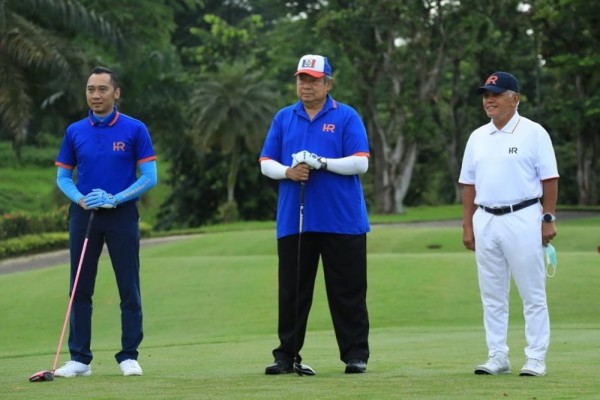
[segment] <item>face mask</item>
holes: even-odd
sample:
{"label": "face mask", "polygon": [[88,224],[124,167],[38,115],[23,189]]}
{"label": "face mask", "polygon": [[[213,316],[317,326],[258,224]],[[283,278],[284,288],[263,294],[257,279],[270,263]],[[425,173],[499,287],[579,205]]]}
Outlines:
{"label": "face mask", "polygon": [[[558,263],[557,258],[557,254],[555,248],[549,243],[544,247],[546,266],[546,275],[549,277],[554,277]],[[552,272],[549,271],[552,270]]]}

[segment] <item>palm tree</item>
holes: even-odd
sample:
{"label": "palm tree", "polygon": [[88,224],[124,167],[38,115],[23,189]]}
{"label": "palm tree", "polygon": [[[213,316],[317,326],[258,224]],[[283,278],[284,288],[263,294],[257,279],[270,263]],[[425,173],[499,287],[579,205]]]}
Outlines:
{"label": "palm tree", "polygon": [[[74,0],[0,0],[0,139],[11,138],[17,151],[27,135],[27,128],[34,111],[33,106],[51,102],[68,93],[81,93],[81,85],[73,86],[88,72],[80,54],[71,42],[74,35],[80,33],[94,35],[105,43],[120,44],[120,34],[103,19]],[[62,89],[44,93],[45,98],[39,99],[34,95],[41,85],[47,84],[51,81],[58,82]],[[42,78],[41,84],[36,78]]]}
{"label": "palm tree", "polygon": [[241,155],[244,150],[258,153],[271,119],[280,102],[274,83],[265,79],[261,71],[257,71],[247,64],[238,61],[237,63],[220,65],[218,72],[205,75],[192,92],[190,104],[192,134],[198,138],[203,149],[218,148],[224,154],[231,156],[227,180],[227,206],[236,207],[234,194]]}

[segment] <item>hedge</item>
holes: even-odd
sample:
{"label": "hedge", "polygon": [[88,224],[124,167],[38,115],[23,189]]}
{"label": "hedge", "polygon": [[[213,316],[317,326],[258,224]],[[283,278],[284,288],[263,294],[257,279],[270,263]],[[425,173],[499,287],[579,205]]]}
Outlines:
{"label": "hedge", "polygon": [[[4,240],[0,240],[0,260],[3,259],[41,253],[69,248],[69,237],[68,230],[64,232],[54,232],[26,235],[21,236]],[[152,231],[150,225],[140,222],[140,232],[142,238],[147,238],[151,236]]]}
{"label": "hedge", "polygon": [[37,235],[27,235],[0,241],[0,259],[15,257],[24,255],[28,255],[63,249],[68,249],[69,245],[69,237],[68,233],[55,233],[44,233]]}
{"label": "hedge", "polygon": [[66,205],[55,210],[36,215],[33,215],[23,212],[6,213],[0,217],[0,241],[27,235],[32,235],[40,233],[57,232],[63,232],[68,231],[68,210]]}

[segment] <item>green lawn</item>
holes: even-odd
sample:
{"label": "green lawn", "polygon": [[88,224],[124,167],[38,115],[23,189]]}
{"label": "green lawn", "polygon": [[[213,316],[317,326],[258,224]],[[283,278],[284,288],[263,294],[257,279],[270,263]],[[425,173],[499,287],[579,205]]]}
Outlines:
{"label": "green lawn", "polygon": [[[272,361],[270,351],[276,344],[276,254],[273,228],[209,233],[141,250],[146,337],[139,351],[144,377],[121,377],[113,355],[119,349],[120,331],[117,293],[108,258],[102,259],[94,301],[93,376],[85,378],[61,379],[45,383],[28,383],[30,374],[51,367],[68,299],[67,265],[0,276],[0,366],[0,399],[329,399],[367,398],[372,399],[598,399],[596,372],[600,370],[598,300],[600,225],[596,223],[564,223],[555,242],[560,263],[555,277],[547,280],[552,324],[552,341],[547,360],[548,376],[541,378],[520,378],[517,373],[524,360],[522,312],[516,290],[512,290],[509,341],[514,374],[503,376],[475,376],[472,368],[486,358],[486,352],[473,253],[463,250],[460,228],[411,227],[390,225],[375,226],[369,236],[369,284],[368,301],[371,323],[369,371],[363,375],[344,375],[326,303],[322,274],[319,278],[306,343],[302,353],[305,362],[317,371],[316,377],[264,376],[264,367]],[[68,360],[66,343],[59,363]]]}

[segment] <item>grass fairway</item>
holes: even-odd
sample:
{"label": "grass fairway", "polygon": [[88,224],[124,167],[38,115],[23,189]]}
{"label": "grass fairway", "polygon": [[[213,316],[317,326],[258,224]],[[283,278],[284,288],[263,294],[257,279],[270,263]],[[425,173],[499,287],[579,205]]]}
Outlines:
{"label": "grass fairway", "polygon": [[[371,323],[369,371],[363,375],[344,375],[326,302],[322,274],[319,275],[303,358],[317,373],[316,377],[264,376],[264,367],[272,360],[270,352],[276,344],[276,262],[275,239],[273,229],[210,233],[142,250],[142,282],[146,336],[140,350],[140,362],[145,371],[142,377],[121,377],[114,356],[120,344],[119,302],[108,256],[102,258],[95,295],[92,376],[33,384],[26,379],[33,373],[51,367],[67,303],[67,265],[0,276],[0,399],[352,399],[598,399],[597,373],[600,369],[600,322],[598,318],[598,283],[600,279],[600,256],[595,249],[600,243],[599,223],[565,223],[554,242],[560,260],[556,276],[547,281],[552,325],[552,341],[547,360],[548,376],[541,378],[518,377],[524,358],[522,311],[516,289],[512,291],[509,342],[514,373],[501,376],[475,376],[472,368],[487,357],[473,254],[462,249],[460,228],[376,226],[369,235],[369,284],[368,301]],[[59,363],[69,359],[66,342]]]}

